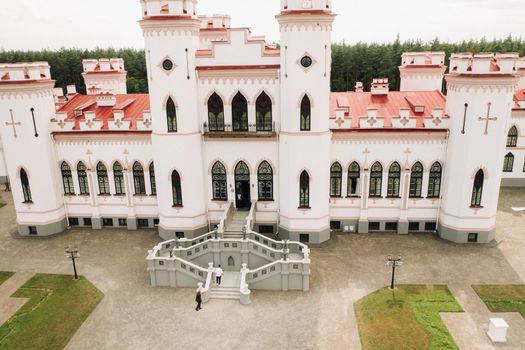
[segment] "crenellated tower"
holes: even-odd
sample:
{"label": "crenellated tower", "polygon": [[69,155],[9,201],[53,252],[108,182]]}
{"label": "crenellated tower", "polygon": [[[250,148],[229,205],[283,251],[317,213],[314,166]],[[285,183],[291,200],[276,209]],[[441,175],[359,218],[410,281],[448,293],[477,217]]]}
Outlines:
{"label": "crenellated tower", "polygon": [[402,56],[402,63],[399,68],[401,81],[400,86],[400,91],[427,91],[442,90],[444,74],[446,70],[445,61],[446,52],[405,52]]}

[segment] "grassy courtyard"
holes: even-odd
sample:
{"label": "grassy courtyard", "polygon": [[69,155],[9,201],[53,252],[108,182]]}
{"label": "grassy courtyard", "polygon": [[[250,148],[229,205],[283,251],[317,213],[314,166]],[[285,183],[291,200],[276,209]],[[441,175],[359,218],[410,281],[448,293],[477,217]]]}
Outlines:
{"label": "grassy courtyard", "polygon": [[6,322],[0,326],[0,349],[63,349],[74,334],[103,298],[103,294],[83,277],[75,281],[71,276],[61,275],[37,274],[22,286],[13,296],[30,299]]}
{"label": "grassy courtyard", "polygon": [[355,309],[362,346],[366,350],[377,349],[402,350],[439,349],[458,349],[458,348],[440,317],[439,312],[462,312],[461,308],[447,287],[440,285],[399,285],[394,293],[388,288],[381,289],[363,298],[355,303]]}
{"label": "grassy courtyard", "polygon": [[11,272],[0,271],[0,285],[8,279],[15,273]]}
{"label": "grassy courtyard", "polygon": [[525,285],[474,285],[473,288],[478,295],[487,306],[491,312],[519,312],[524,319],[525,317]]}

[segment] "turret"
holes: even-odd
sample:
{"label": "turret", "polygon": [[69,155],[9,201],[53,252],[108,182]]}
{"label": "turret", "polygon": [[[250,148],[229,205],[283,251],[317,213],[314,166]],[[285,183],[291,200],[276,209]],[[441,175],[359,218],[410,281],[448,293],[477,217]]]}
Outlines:
{"label": "turret", "polygon": [[85,81],[86,91],[88,95],[107,94],[127,94],[126,81],[127,73],[124,68],[124,60],[120,58],[114,58],[112,59],[87,59],[83,60],[83,71],[82,75]]}
{"label": "turret", "polygon": [[446,69],[445,62],[445,52],[407,52],[402,54],[402,65],[399,67],[401,80],[400,91],[427,91],[442,90],[444,74]]}
{"label": "turret", "polygon": [[55,154],[53,140],[50,134],[50,120],[54,117],[55,109],[53,90],[55,81],[51,79],[50,68],[47,62],[37,62],[33,63],[0,64],[0,97],[1,135],[9,179],[10,179],[15,209],[17,216],[18,230],[21,235],[34,235],[45,236],[61,232],[67,227],[61,187],[58,176],[58,164]]}
{"label": "turret", "polygon": [[450,62],[450,73],[446,76],[447,86],[447,111],[450,116],[450,130],[441,205],[438,231],[442,238],[461,243],[487,243],[495,238],[496,218],[507,135],[506,128],[510,117],[514,94],[518,80],[516,64],[519,55],[511,53],[499,54],[486,53],[474,55],[469,53],[452,55]]}

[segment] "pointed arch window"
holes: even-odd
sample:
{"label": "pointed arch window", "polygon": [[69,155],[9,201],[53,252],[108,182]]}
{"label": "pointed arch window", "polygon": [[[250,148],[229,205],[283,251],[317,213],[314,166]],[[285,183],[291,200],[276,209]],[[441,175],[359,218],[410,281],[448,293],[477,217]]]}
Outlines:
{"label": "pointed arch window", "polygon": [[300,130],[303,131],[310,131],[311,129],[311,103],[309,97],[305,95],[302,100],[301,105],[300,126]]}
{"label": "pointed arch window", "polygon": [[248,106],[246,98],[239,92],[238,92],[232,101],[232,113],[233,131],[248,131]]}
{"label": "pointed arch window", "polygon": [[518,130],[515,125],[509,130],[507,142],[507,147],[515,147],[517,146],[518,134]]}
{"label": "pointed arch window", "polygon": [[342,168],[340,164],[336,162],[331,166],[330,173],[330,196],[333,197],[341,197],[342,177]]}
{"label": "pointed arch window", "polygon": [[73,178],[71,169],[67,162],[63,162],[61,165],[61,171],[63,184],[64,192],[65,195],[74,195],[75,193],[73,181]]}
{"label": "pointed arch window", "polygon": [[258,196],[260,201],[269,201],[273,200],[273,170],[269,163],[264,160],[260,165],[258,169],[258,192],[259,192]]}
{"label": "pointed arch window", "polygon": [[503,171],[506,172],[513,172],[515,158],[513,154],[509,152],[505,157],[504,160],[504,164]]}
{"label": "pointed arch window", "polygon": [[171,97],[169,97],[166,104],[166,114],[167,120],[168,132],[177,132],[177,122],[176,107],[175,103]]}
{"label": "pointed arch window", "polygon": [[428,198],[439,198],[440,196],[441,185],[442,175],[442,168],[441,163],[437,162],[432,165],[429,176]]}
{"label": "pointed arch window", "polygon": [[272,130],[272,102],[269,96],[263,91],[256,101],[256,131],[271,132]]}
{"label": "pointed arch window", "polygon": [[154,167],[154,163],[152,162],[149,167],[149,172],[151,191],[151,195],[157,195],[156,184],[155,171]]}
{"label": "pointed arch window", "polygon": [[383,169],[382,165],[378,162],[377,162],[375,163],[374,163],[371,169],[370,178],[370,183],[369,196],[372,197],[381,197],[382,195],[382,185]]}
{"label": "pointed arch window", "polygon": [[356,196],[358,193],[358,186],[360,178],[360,167],[358,163],[357,162],[353,162],[349,167],[348,172],[348,181],[347,196]]}
{"label": "pointed arch window", "polygon": [[125,193],[125,187],[123,169],[122,165],[118,162],[116,162],[113,167],[113,171],[115,186],[115,191],[116,195],[124,195]]}
{"label": "pointed arch window", "polygon": [[400,187],[401,169],[399,163],[395,162],[390,166],[388,178],[388,187],[387,196],[390,197],[399,197],[400,193],[399,192]]}
{"label": "pointed arch window", "polygon": [[24,203],[32,203],[32,196],[29,181],[28,176],[25,170],[21,168],[20,173],[20,177],[22,188],[23,195],[24,199]]}
{"label": "pointed arch window", "polygon": [[79,185],[80,195],[87,195],[90,193],[89,190],[89,185],[87,175],[87,170],[85,165],[81,162],[79,162],[77,166],[77,173]]}
{"label": "pointed arch window", "polygon": [[410,185],[409,196],[411,198],[420,198],[422,195],[423,173],[423,168],[422,163],[418,162],[413,165],[413,166],[411,170]]}
{"label": "pointed arch window", "polygon": [[219,95],[214,92],[208,100],[208,122],[209,126],[208,127],[210,132],[220,132],[225,131],[224,118],[224,106],[223,101]]}
{"label": "pointed arch window", "polygon": [[100,161],[97,165],[97,174],[99,189],[99,194],[102,195],[109,195],[110,193],[109,181],[107,169],[105,165],[101,162]]}
{"label": "pointed arch window", "polygon": [[135,194],[138,195],[144,195],[146,194],[146,190],[144,174],[144,170],[142,166],[139,162],[135,162],[133,166],[133,174],[134,184]]}
{"label": "pointed arch window", "polygon": [[481,207],[482,196],[484,181],[484,174],[483,170],[480,169],[476,174],[474,180],[472,195],[471,204],[472,207]]}
{"label": "pointed arch window", "polygon": [[301,173],[300,178],[300,182],[299,207],[302,208],[308,208],[310,207],[309,203],[310,195],[309,191],[310,187],[310,178],[306,170]]}
{"label": "pointed arch window", "polygon": [[212,177],[213,199],[216,200],[227,200],[227,177],[226,170],[224,166],[221,162],[216,162],[212,169]]}
{"label": "pointed arch window", "polygon": [[172,184],[173,206],[176,207],[182,207],[183,203],[182,196],[182,191],[180,174],[176,171],[173,171],[172,174],[171,178]]}

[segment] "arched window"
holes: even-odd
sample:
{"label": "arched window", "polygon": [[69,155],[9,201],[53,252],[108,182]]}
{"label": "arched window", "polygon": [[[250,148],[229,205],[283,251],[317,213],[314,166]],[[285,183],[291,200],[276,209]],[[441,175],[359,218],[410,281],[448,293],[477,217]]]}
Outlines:
{"label": "arched window", "polygon": [[144,170],[142,166],[139,162],[135,162],[133,166],[133,174],[134,182],[135,194],[138,195],[145,195],[146,193],[146,189],[144,175]]}
{"label": "arched window", "polygon": [[172,98],[170,97],[169,97],[166,104],[166,112],[167,120],[168,132],[176,132],[177,130],[177,124],[176,107],[174,102]]}
{"label": "arched window", "polygon": [[310,179],[308,174],[305,170],[301,173],[300,180],[300,197],[299,195],[300,202],[299,207],[302,208],[309,208],[309,191]]}
{"label": "arched window", "polygon": [[256,101],[256,130],[259,131],[272,132],[272,102],[269,96],[263,91]]}
{"label": "arched window", "polygon": [[181,179],[179,174],[177,171],[173,171],[171,179],[172,181],[173,207],[180,207],[183,205],[182,196]]}
{"label": "arched window", "polygon": [[83,195],[87,195],[90,193],[89,190],[89,185],[87,175],[87,170],[85,165],[81,162],[79,162],[77,166],[77,175],[78,177],[80,194]]}
{"label": "arched window", "polygon": [[480,169],[477,173],[474,180],[472,197],[471,202],[471,206],[474,207],[480,207],[481,205],[482,196],[484,180],[484,174],[483,170]]}
{"label": "arched window", "polygon": [[227,200],[227,177],[226,170],[223,164],[217,161],[212,168],[212,176],[213,198],[215,200]]}
{"label": "arched window", "polygon": [[442,173],[442,168],[441,163],[437,162],[432,165],[429,176],[428,198],[439,198],[440,196],[441,185]]}
{"label": "arched window", "polygon": [[507,147],[516,147],[517,145],[518,135],[518,131],[515,125],[509,130],[507,142]]}
{"label": "arched window", "polygon": [[333,197],[341,197],[342,177],[342,168],[340,164],[336,162],[331,166],[330,173],[330,196]]}
{"label": "arched window", "polygon": [[75,195],[73,180],[72,172],[70,166],[65,162],[63,162],[61,166],[62,179],[63,183],[64,193],[66,195]]}
{"label": "arched window", "polygon": [[223,102],[221,98],[217,93],[213,93],[208,100],[208,114],[209,132],[216,132],[225,131],[224,122],[224,107]]}
{"label": "arched window", "polygon": [[116,195],[124,195],[125,193],[125,186],[124,179],[123,168],[119,162],[116,162],[113,167],[113,171],[115,186],[115,191]]}
{"label": "arched window", "polygon": [[369,192],[370,192],[369,196],[372,197],[381,197],[382,195],[382,184],[383,170],[382,166],[379,162],[375,162],[377,163],[374,163],[371,169],[370,178],[370,187]]}
{"label": "arched window", "polygon": [[504,164],[503,171],[506,172],[513,172],[514,162],[515,157],[514,156],[512,153],[508,153],[505,157],[504,160]]}
{"label": "arched window", "polygon": [[24,199],[24,203],[32,203],[32,198],[28,177],[26,172],[23,168],[20,171],[20,176],[23,193]]}
{"label": "arched window", "polygon": [[400,171],[401,169],[399,163],[395,162],[390,166],[388,178],[388,187],[387,196],[390,197],[399,197],[400,181]]}
{"label": "arched window", "polygon": [[303,131],[310,131],[311,129],[311,104],[310,100],[307,95],[305,95],[302,100],[301,105],[300,126],[300,130]]}
{"label": "arched window", "polygon": [[423,171],[423,167],[421,163],[417,161],[413,166],[411,170],[410,184],[409,197],[412,198],[418,198],[422,196]]}
{"label": "arched window", "polygon": [[233,131],[248,131],[248,106],[246,98],[239,92],[235,96],[232,101],[232,113]]}
{"label": "arched window", "polygon": [[348,179],[347,196],[356,196],[358,193],[358,185],[360,178],[360,167],[358,163],[357,162],[353,162],[350,166],[348,170]]}
{"label": "arched window", "polygon": [[109,181],[107,169],[105,165],[103,163],[99,162],[97,165],[97,174],[99,189],[99,194],[104,195],[109,195],[110,193]]}
{"label": "arched window", "polygon": [[156,185],[155,171],[154,167],[154,163],[152,162],[149,167],[149,172],[151,189],[151,193],[152,195],[156,195],[157,194]]}
{"label": "arched window", "polygon": [[258,169],[258,192],[259,192],[258,196],[260,201],[264,201],[273,200],[273,170],[269,163],[264,160],[260,165]]}

